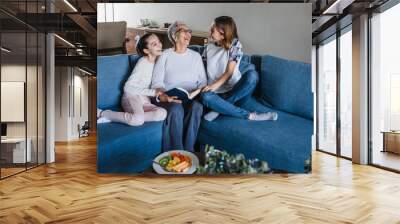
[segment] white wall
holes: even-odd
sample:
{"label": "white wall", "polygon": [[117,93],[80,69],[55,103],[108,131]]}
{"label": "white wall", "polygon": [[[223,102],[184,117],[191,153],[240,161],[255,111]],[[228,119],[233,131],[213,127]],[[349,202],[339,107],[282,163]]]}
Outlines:
{"label": "white wall", "polygon": [[[36,66],[28,66],[16,64],[6,64],[1,66],[1,81],[14,81],[23,82],[27,83],[25,78],[27,72],[28,76],[28,82],[29,86],[36,86],[36,80],[32,80],[31,75],[34,74],[36,75]],[[36,131],[36,123],[37,119],[36,108],[37,107],[36,88],[27,88],[27,112],[28,132],[28,136],[34,132],[32,131]],[[26,122],[7,122],[7,137],[25,137],[25,130]],[[1,110],[7,110],[7,108],[1,108]],[[24,110],[24,108],[21,109]]]}
{"label": "white wall", "polygon": [[68,100],[69,100],[68,90],[70,83],[69,71],[70,71],[68,67],[56,67],[55,70],[55,128],[55,141],[67,141],[69,137],[68,132],[69,134],[69,127],[68,123],[69,117],[69,104]]}
{"label": "white wall", "polygon": [[78,138],[79,136],[78,127],[77,129],[78,125],[83,125],[85,121],[88,121],[88,80],[87,76],[82,76],[83,73],[79,72],[80,71],[75,70],[74,80],[73,84],[74,88],[73,97],[72,95],[74,107],[72,108],[71,133],[72,138]]}
{"label": "white wall", "polygon": [[311,34],[311,4],[298,4],[294,3],[288,4],[242,3],[213,3],[207,4],[199,3],[181,4],[177,3],[173,4],[141,3],[129,4],[131,3],[98,3],[98,22],[122,21],[126,21],[129,27],[139,26],[140,18],[146,18],[154,20],[160,25],[166,22],[172,22],[176,20],[181,20],[188,24],[193,30],[200,31],[208,31],[214,18],[224,15],[233,17],[237,25],[240,39],[244,47],[245,54],[268,54],[289,59],[311,63],[311,43],[312,39]]}
{"label": "white wall", "polygon": [[[75,68],[69,67],[56,67],[55,96],[55,127],[56,125],[55,141],[67,141],[79,138],[78,137],[78,124],[83,125],[85,121],[88,121],[88,78]],[[82,113],[80,113],[79,106],[81,104]]]}

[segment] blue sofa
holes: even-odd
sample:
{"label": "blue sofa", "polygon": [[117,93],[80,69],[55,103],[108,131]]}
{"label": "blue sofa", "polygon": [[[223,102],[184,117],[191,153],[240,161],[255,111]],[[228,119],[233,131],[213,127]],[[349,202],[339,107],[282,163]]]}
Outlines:
{"label": "blue sofa", "polygon": [[[203,120],[199,131],[198,140],[201,146],[209,144],[232,153],[242,153],[248,158],[256,158],[267,161],[270,167],[275,170],[297,173],[303,173],[311,171],[311,138],[313,131],[313,96],[311,90],[311,64],[287,60],[267,55],[245,55],[240,65],[240,69],[243,75],[253,72],[259,73],[259,82],[253,96],[241,100],[238,104],[242,107],[252,111],[262,112],[275,111],[279,114],[279,118],[276,122],[266,121],[251,121],[225,116],[221,116],[211,122]],[[127,125],[115,123],[108,123],[98,124],[98,173],[135,173],[144,171],[150,167],[153,158],[161,152],[162,132],[162,122],[150,122],[138,127],[132,127]],[[98,90],[97,98],[98,108],[103,109],[121,110],[120,105],[120,98],[124,83],[129,76],[138,59],[137,55],[119,55],[115,56],[98,56],[97,78]],[[201,53],[203,47],[193,46],[191,48]]]}

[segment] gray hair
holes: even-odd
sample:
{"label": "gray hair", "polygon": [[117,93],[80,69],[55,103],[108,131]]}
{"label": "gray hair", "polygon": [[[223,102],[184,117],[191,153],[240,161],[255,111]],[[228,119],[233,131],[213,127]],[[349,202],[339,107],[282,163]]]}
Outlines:
{"label": "gray hair", "polygon": [[168,32],[167,30],[168,38],[173,45],[175,45],[176,32],[178,31],[181,26],[187,26],[184,22],[180,21],[176,21],[168,27]]}

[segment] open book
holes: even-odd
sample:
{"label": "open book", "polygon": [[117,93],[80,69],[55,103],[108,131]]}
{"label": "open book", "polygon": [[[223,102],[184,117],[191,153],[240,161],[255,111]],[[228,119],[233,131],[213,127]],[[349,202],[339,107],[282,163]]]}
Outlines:
{"label": "open book", "polygon": [[186,103],[191,100],[192,100],[201,92],[202,88],[197,89],[189,93],[189,92],[182,88],[178,87],[169,90],[165,92],[166,95],[171,96],[175,96],[184,103]]}

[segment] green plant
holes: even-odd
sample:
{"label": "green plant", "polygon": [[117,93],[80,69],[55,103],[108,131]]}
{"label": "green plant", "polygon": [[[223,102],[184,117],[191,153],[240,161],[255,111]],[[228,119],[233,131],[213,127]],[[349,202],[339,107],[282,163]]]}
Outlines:
{"label": "green plant", "polygon": [[246,159],[243,154],[232,155],[224,151],[216,149],[212,146],[206,145],[205,150],[205,165],[198,168],[197,171],[198,174],[248,174],[265,173],[270,172],[267,162],[256,159]]}

